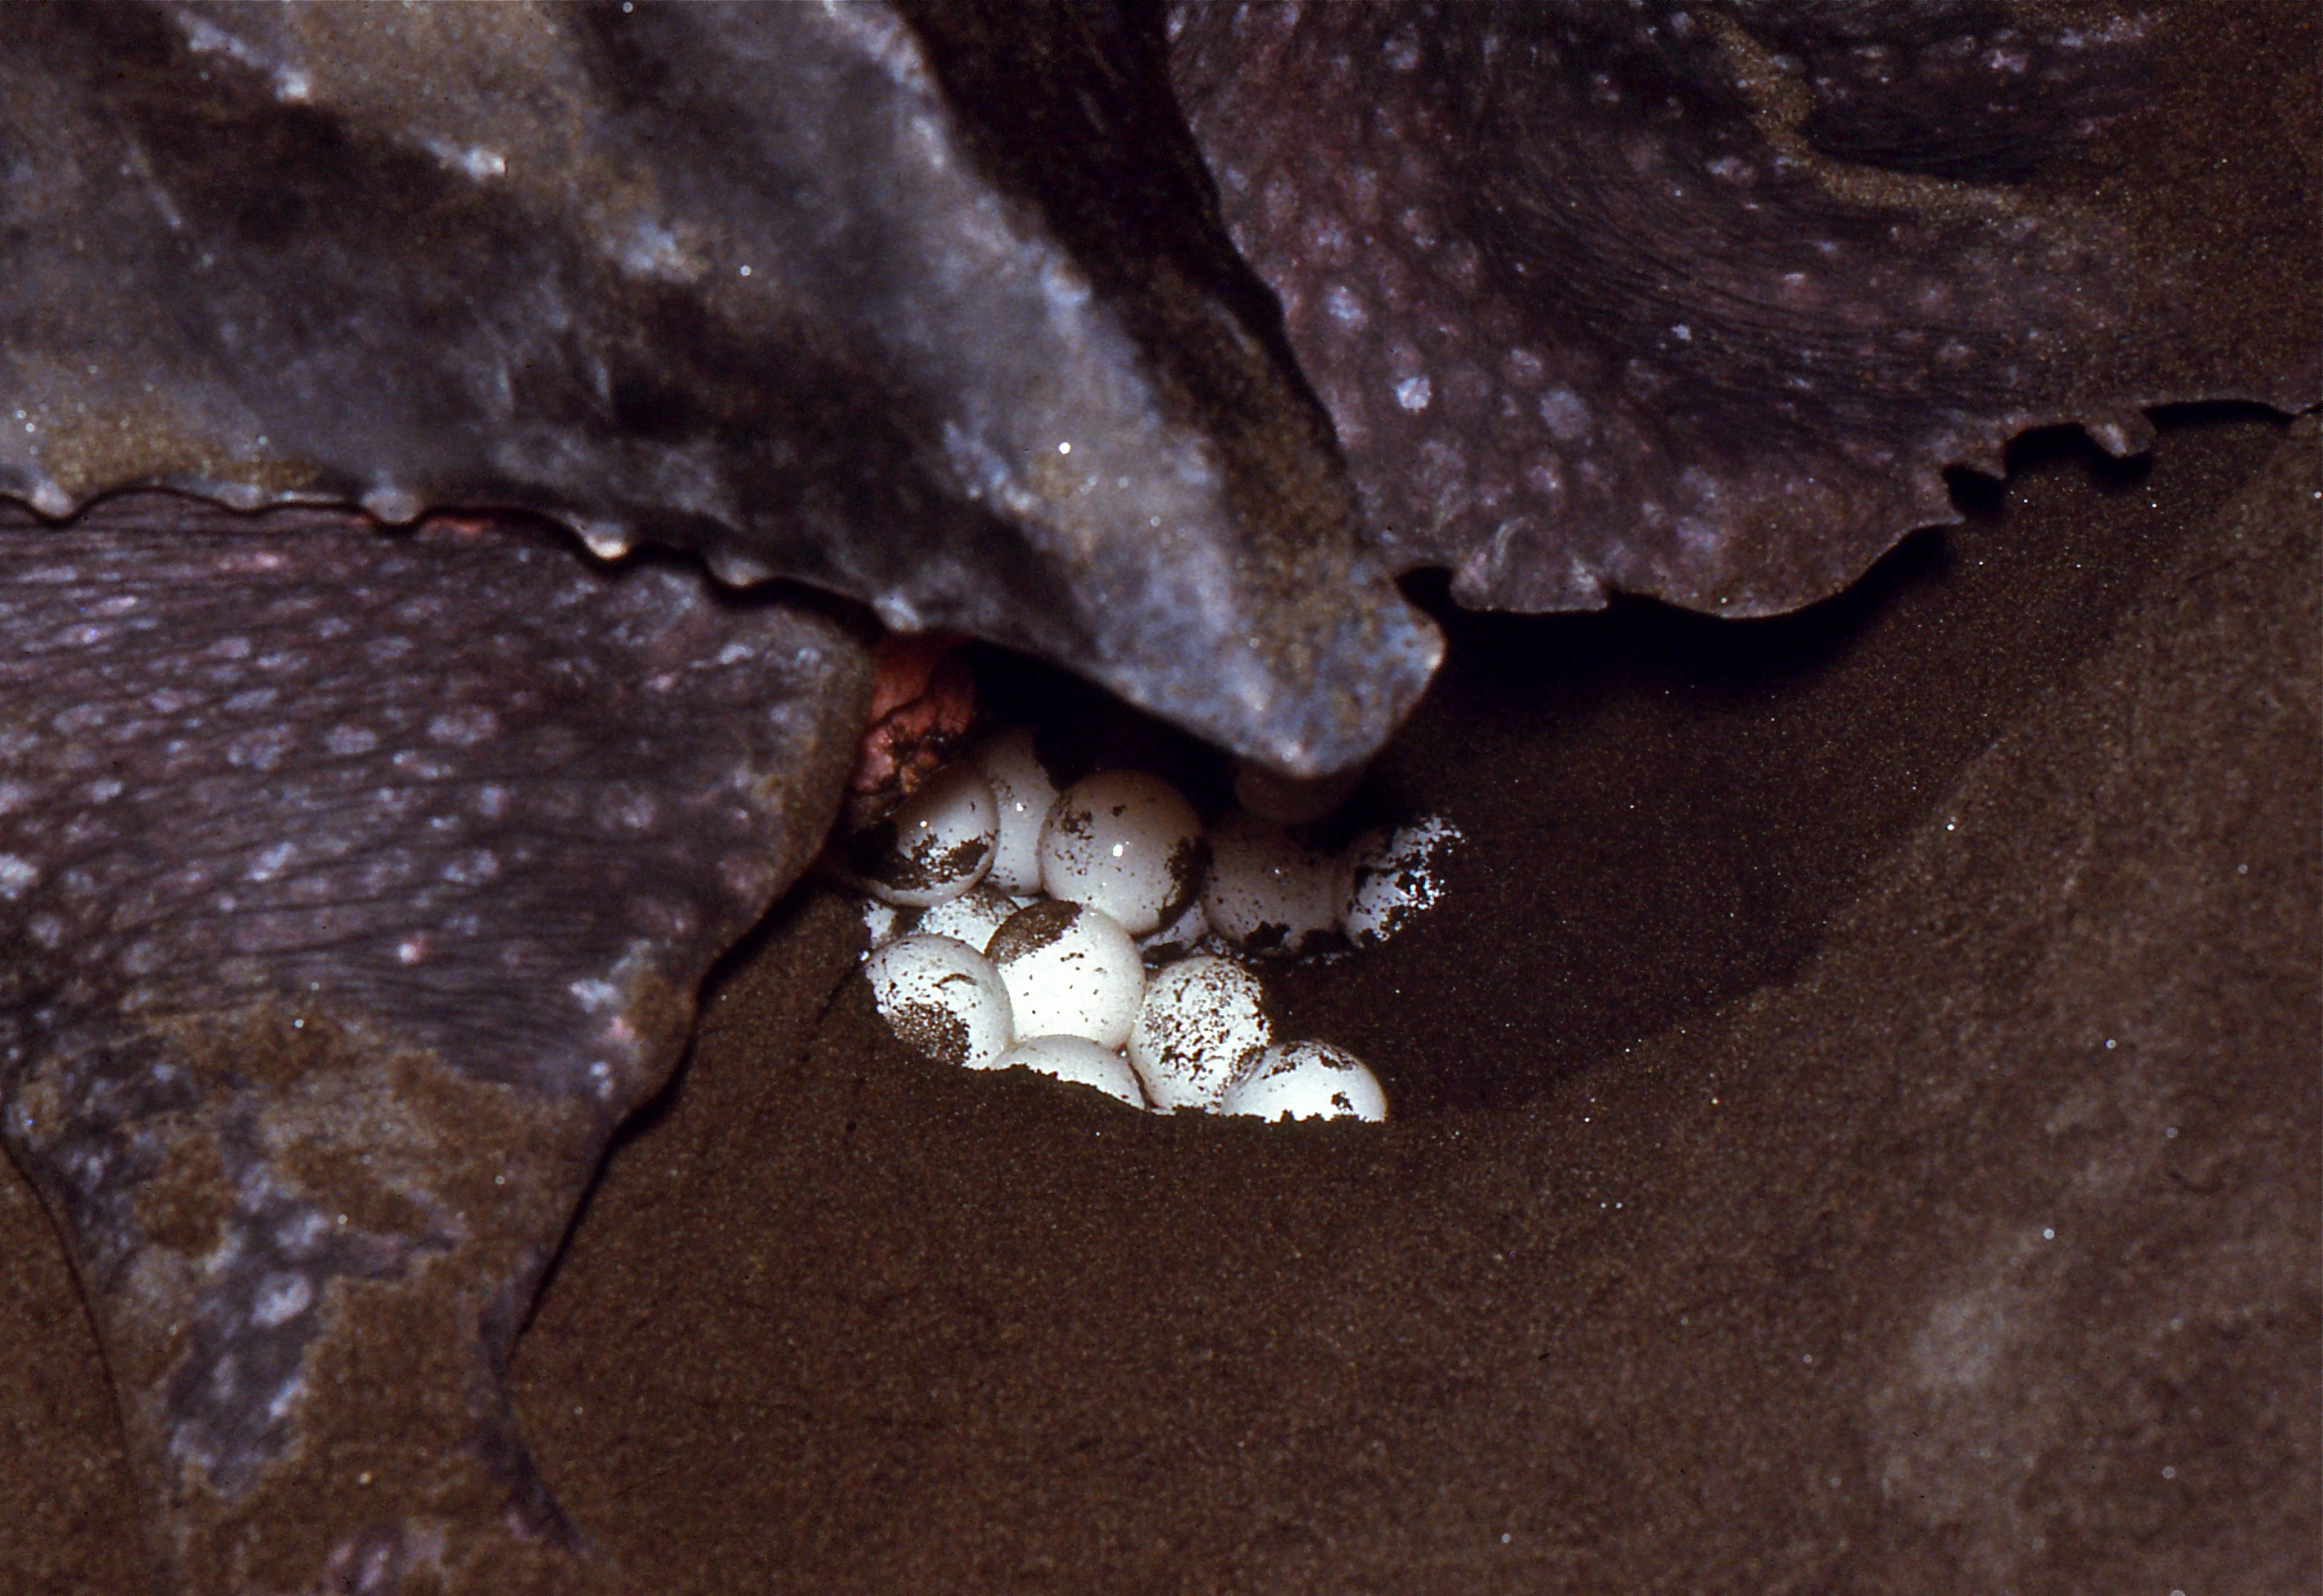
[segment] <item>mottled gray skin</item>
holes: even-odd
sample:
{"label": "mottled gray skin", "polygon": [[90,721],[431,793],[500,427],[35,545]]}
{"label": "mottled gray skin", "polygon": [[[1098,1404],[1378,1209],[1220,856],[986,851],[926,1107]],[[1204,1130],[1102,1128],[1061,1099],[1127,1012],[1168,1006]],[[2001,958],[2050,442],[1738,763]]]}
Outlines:
{"label": "mottled gray skin", "polygon": [[510,525],[432,521],[404,536],[324,511],[246,518],[154,498],[117,500],[68,529],[0,529],[0,1067],[8,1145],[58,1213],[104,1342],[174,1589],[292,1589],[335,1564],[483,1581],[493,1532],[571,1541],[517,1437],[499,1378],[530,1296],[614,1127],[667,1079],[705,970],[803,867],[831,819],[868,696],[867,653],[849,630],[793,603],[735,601],[686,569],[592,570],[553,537]]}
{"label": "mottled gray skin", "polygon": [[[1830,593],[1913,527],[1951,516],[1940,475],[2042,420],[2077,419],[2117,453],[2141,445],[2139,405],[2213,396],[2309,404],[2323,386],[2323,337],[2213,354],[2198,306],[2239,266],[2104,210],[2070,166],[2126,111],[2172,23],[2103,4],[2017,21],[1998,4],[1356,6],[925,4],[885,6],[19,7],[0,76],[0,492],[69,526],[0,522],[0,1089],[8,1145],[55,1207],[106,1347],[170,1587],[189,1591],[565,1589],[600,1577],[527,1463],[500,1381],[518,1322],[615,1124],[667,1077],[702,975],[821,845],[849,767],[868,693],[860,633],[791,591],[753,604],[711,588],[788,577],[859,603],[896,627],[945,626],[1049,656],[1233,750],[1295,775],[1346,766],[1378,748],[1425,684],[1439,644],[1389,577],[1445,565],[1464,601],[1553,610],[1629,591],[1741,616]],[[610,573],[532,522],[417,520],[431,510],[533,512],[605,556],[655,544],[689,563]]]}
{"label": "mottled gray skin", "polygon": [[1266,293],[1232,252],[1171,96],[1159,31],[1070,5],[929,7],[916,32],[883,5],[275,7],[126,5],[27,12],[0,60],[0,143],[16,161],[0,215],[0,389],[26,426],[0,427],[0,490],[56,516],[130,483],[179,488],[238,506],[350,501],[393,522],[441,504],[522,506],[561,519],[608,551],[646,541],[695,553],[728,580],[790,577],[863,601],[897,628],[950,628],[1052,658],[1238,752],[1299,771],[1348,765],[1382,741],[1425,683],[1441,644],[1364,547],[1324,418],[1282,355]]}
{"label": "mottled gray skin", "polygon": [[2151,61],[2192,18],[2131,5],[2063,6],[2026,16],[1988,0],[1900,5],[1538,5],[1530,0],[1382,6],[1188,1],[1173,18],[1173,67],[1236,244],[1282,299],[1290,343],[1325,405],[1391,567],[1446,566],[1461,602],[1518,610],[1593,609],[1622,591],[1734,618],[1785,612],[1840,590],[1914,527],[1958,520],[1942,469],[1999,470],[2002,445],[2034,425],[2078,421],[2112,454],[2140,453],[2153,436],[2141,408],[2194,397],[2311,404],[2323,380],[2323,352],[2287,338],[2271,369],[2210,353],[2212,329],[2186,308],[2240,289],[2234,261],[2141,240],[2075,161],[2149,101]]}

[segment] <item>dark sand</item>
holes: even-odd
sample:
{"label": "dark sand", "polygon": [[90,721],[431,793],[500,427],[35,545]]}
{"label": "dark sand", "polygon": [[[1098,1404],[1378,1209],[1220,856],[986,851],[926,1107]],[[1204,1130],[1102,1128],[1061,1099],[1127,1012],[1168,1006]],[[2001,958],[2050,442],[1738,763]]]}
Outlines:
{"label": "dark sand", "polygon": [[[1354,1046],[1384,1074],[1401,1116],[1387,1128],[1143,1117],[1080,1090],[927,1066],[885,1038],[851,970],[856,928],[837,899],[801,894],[722,977],[686,1072],[609,1167],[519,1351],[519,1400],[551,1481],[598,1543],[654,1592],[990,1591],[2287,1592],[2318,1589],[2319,1118],[2318,582],[2323,466],[2318,426],[2213,412],[2171,426],[2151,466],[2113,466],[2054,434],[2019,448],[2020,476],[1965,528],[1916,537],[1841,601],[1785,621],[1730,626],[1638,607],[1584,620],[1455,619],[1451,665],[1364,802],[1452,816],[1470,835],[1444,906],[1399,942],[1275,979],[1288,1030]],[[100,1362],[45,1215],[0,1164],[0,1408],[7,1421],[0,1592],[140,1590],[143,1560]]]}

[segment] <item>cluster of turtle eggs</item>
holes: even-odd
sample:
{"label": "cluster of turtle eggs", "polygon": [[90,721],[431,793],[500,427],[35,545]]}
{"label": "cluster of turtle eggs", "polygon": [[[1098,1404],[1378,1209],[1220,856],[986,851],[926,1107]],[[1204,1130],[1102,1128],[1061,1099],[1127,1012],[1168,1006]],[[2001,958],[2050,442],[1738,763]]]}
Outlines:
{"label": "cluster of turtle eggs", "polygon": [[1353,1055],[1322,1041],[1274,1041],[1260,981],[1241,957],[1293,956],[1344,938],[1359,948],[1382,940],[1438,895],[1434,859],[1459,833],[1440,819],[1367,835],[1336,857],[1306,846],[1292,829],[1327,815],[1345,799],[1353,779],[1295,784],[1246,769],[1235,785],[1239,807],[1206,833],[1192,808],[1171,784],[1141,770],[1103,769],[1059,793],[1023,729],[1000,732],[934,777],[883,823],[856,839],[847,860],[853,881],[872,896],[865,913],[873,947],[864,965],[880,1012],[899,1037],[932,1059],[983,1069],[1023,1067],[1098,1088],[1133,1105],[1281,1117],[1387,1117],[1378,1079]]}

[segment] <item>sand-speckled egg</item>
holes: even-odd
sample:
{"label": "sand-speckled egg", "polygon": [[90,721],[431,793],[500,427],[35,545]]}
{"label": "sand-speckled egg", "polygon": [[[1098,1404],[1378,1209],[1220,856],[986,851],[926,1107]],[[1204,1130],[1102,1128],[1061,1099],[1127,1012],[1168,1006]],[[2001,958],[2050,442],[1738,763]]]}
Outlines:
{"label": "sand-speckled egg", "polygon": [[1190,896],[1176,914],[1156,930],[1137,939],[1140,952],[1150,967],[1172,962],[1194,952],[1211,933],[1200,894]]}
{"label": "sand-speckled egg", "polygon": [[1027,1036],[1077,1035],[1112,1050],[1124,1044],[1137,1014],[1145,983],[1144,967],[1133,940],[1121,926],[1101,912],[1076,903],[1048,901],[1017,911],[992,935],[987,952],[1008,991],[1018,1032]]}
{"label": "sand-speckled egg", "polygon": [[1402,929],[1414,916],[1432,907],[1443,894],[1442,860],[1464,838],[1455,825],[1441,817],[1431,816],[1407,826],[1367,834],[1347,851],[1345,894],[1339,923],[1350,941],[1361,948],[1378,944]]}
{"label": "sand-speckled egg", "polygon": [[1209,834],[1210,861],[1200,898],[1209,928],[1237,948],[1249,953],[1284,956],[1303,953],[1336,932],[1341,905],[1341,867],[1336,859],[1303,846],[1281,827],[1246,813],[1227,815]]}
{"label": "sand-speckled egg", "polygon": [[991,866],[997,832],[997,808],[989,784],[972,764],[961,762],[944,768],[888,817],[856,837],[848,847],[848,865],[864,889],[891,903],[921,907],[957,896],[980,882]]}
{"label": "sand-speckled egg", "polygon": [[1257,1116],[1266,1120],[1349,1117],[1376,1122],[1388,1118],[1384,1090],[1373,1072],[1350,1052],[1322,1041],[1303,1041],[1268,1046],[1246,1061],[1217,1105],[1221,1114]]}
{"label": "sand-speckled egg", "polygon": [[982,1067],[1004,1051],[1014,1041],[1014,1019],[1008,991],[990,960],[964,943],[941,936],[914,934],[899,938],[871,954],[863,966],[879,1012],[901,1041],[934,1061]]}
{"label": "sand-speckled egg", "polygon": [[982,952],[987,951],[993,933],[1021,907],[1011,896],[994,888],[987,880],[962,894],[931,905],[921,912],[914,929],[914,932],[951,937]]}
{"label": "sand-speckled egg", "polygon": [[904,922],[908,911],[874,897],[866,896],[862,901],[862,921],[866,932],[868,950],[877,950],[904,932]]}
{"label": "sand-speckled egg", "polygon": [[1128,1057],[1156,1108],[1214,1108],[1246,1057],[1269,1043],[1272,1030],[1258,978],[1231,959],[1198,955],[1166,967],[1152,976],[1128,1040]]}
{"label": "sand-speckled egg", "polygon": [[1051,808],[1042,829],[1040,848],[1042,885],[1052,897],[1099,908],[1134,935],[1152,931],[1198,889],[1203,852],[1198,816],[1169,782],[1142,771],[1111,770],[1094,774],[1067,789]]}
{"label": "sand-speckled egg", "polygon": [[1068,1082],[1092,1087],[1130,1105],[1143,1108],[1144,1097],[1134,1070],[1119,1053],[1079,1035],[1035,1036],[1018,1042],[991,1061],[987,1068],[1001,1069],[1021,1066]]}
{"label": "sand-speckled egg", "polygon": [[991,787],[997,806],[998,829],[993,861],[987,881],[1011,895],[1035,893],[1042,888],[1039,847],[1043,823],[1059,793],[1034,748],[1033,732],[1018,728],[1000,731],[982,741],[970,758]]}

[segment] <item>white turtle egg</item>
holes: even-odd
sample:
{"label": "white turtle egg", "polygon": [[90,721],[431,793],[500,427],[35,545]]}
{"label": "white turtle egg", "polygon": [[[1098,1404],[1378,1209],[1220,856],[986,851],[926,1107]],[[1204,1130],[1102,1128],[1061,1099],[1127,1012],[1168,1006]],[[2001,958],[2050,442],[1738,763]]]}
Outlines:
{"label": "white turtle egg", "polygon": [[1211,934],[1201,895],[1189,896],[1182,909],[1164,925],[1137,940],[1138,949],[1149,964],[1168,963],[1189,955]]}
{"label": "white turtle egg", "polygon": [[1345,894],[1339,922],[1349,940],[1360,948],[1376,945],[1402,929],[1413,917],[1433,906],[1442,896],[1441,859],[1464,838],[1456,826],[1443,818],[1432,816],[1399,829],[1373,832],[1356,841],[1346,856]]}
{"label": "white turtle egg", "polygon": [[994,932],[987,953],[1008,992],[1018,1032],[1030,1036],[1071,1035],[1086,1038],[1111,1050],[1126,1041],[1144,989],[1145,970],[1134,942],[1118,923],[1098,911],[1074,903],[1045,901],[1016,912]]}
{"label": "white turtle egg", "polygon": [[862,920],[867,934],[869,950],[875,950],[891,941],[903,932],[904,912],[897,906],[868,895],[862,901]]}
{"label": "white turtle egg", "polygon": [[1281,775],[1246,762],[1239,766],[1234,786],[1235,800],[1248,812],[1262,820],[1283,825],[1302,824],[1325,818],[1341,807],[1358,787],[1364,772],[1359,767],[1317,778],[1297,778]]}
{"label": "white turtle egg", "polygon": [[961,761],[941,770],[886,820],[857,838],[848,858],[866,890],[892,903],[920,907],[960,895],[982,880],[992,861],[997,832],[997,809],[990,785],[973,766]]}
{"label": "white turtle egg", "polygon": [[1302,846],[1280,827],[1245,813],[1229,815],[1209,835],[1211,858],[1200,900],[1210,929],[1238,948],[1252,953],[1297,955],[1336,931],[1342,894],[1341,867],[1336,860]]}
{"label": "white turtle egg", "polygon": [[1304,1041],[1268,1046],[1249,1059],[1219,1102],[1219,1112],[1271,1120],[1349,1117],[1375,1122],[1387,1119],[1386,1097],[1378,1078],[1358,1059],[1345,1050],[1322,1041]]}
{"label": "white turtle egg", "polygon": [[985,1066],[998,1070],[1020,1066],[1071,1083],[1092,1087],[1132,1106],[1144,1108],[1144,1098],[1135,1074],[1120,1054],[1084,1037],[1070,1035],[1036,1036],[1018,1042]]}
{"label": "white turtle egg", "polygon": [[1271,1025],[1264,1012],[1262,988],[1255,977],[1232,959],[1197,955],[1163,968],[1152,977],[1128,1040],[1128,1056],[1155,1107],[1166,1111],[1185,1107],[1213,1109],[1244,1059],[1271,1041]]}
{"label": "white turtle egg", "polygon": [[916,933],[949,936],[981,952],[987,951],[992,935],[1020,906],[1008,895],[990,886],[988,880],[959,895],[938,903],[923,910],[914,929]]}
{"label": "white turtle egg", "polygon": [[1008,991],[990,961],[966,944],[947,937],[914,934],[897,939],[872,954],[863,965],[879,1012],[900,1040],[935,1061],[982,1068],[1013,1041],[1014,1023]]}
{"label": "white turtle egg", "polygon": [[1108,770],[1093,775],[1066,789],[1048,813],[1040,841],[1042,883],[1051,896],[1097,908],[1134,935],[1154,931],[1198,885],[1202,853],[1198,819],[1176,788],[1155,775],[1131,770]]}
{"label": "white turtle egg", "polygon": [[999,824],[993,861],[987,881],[1011,895],[1036,893],[1042,886],[1039,845],[1043,823],[1058,795],[1054,784],[1035,753],[1032,731],[1020,728],[999,731],[984,741],[972,752],[971,760],[988,783],[996,802]]}

